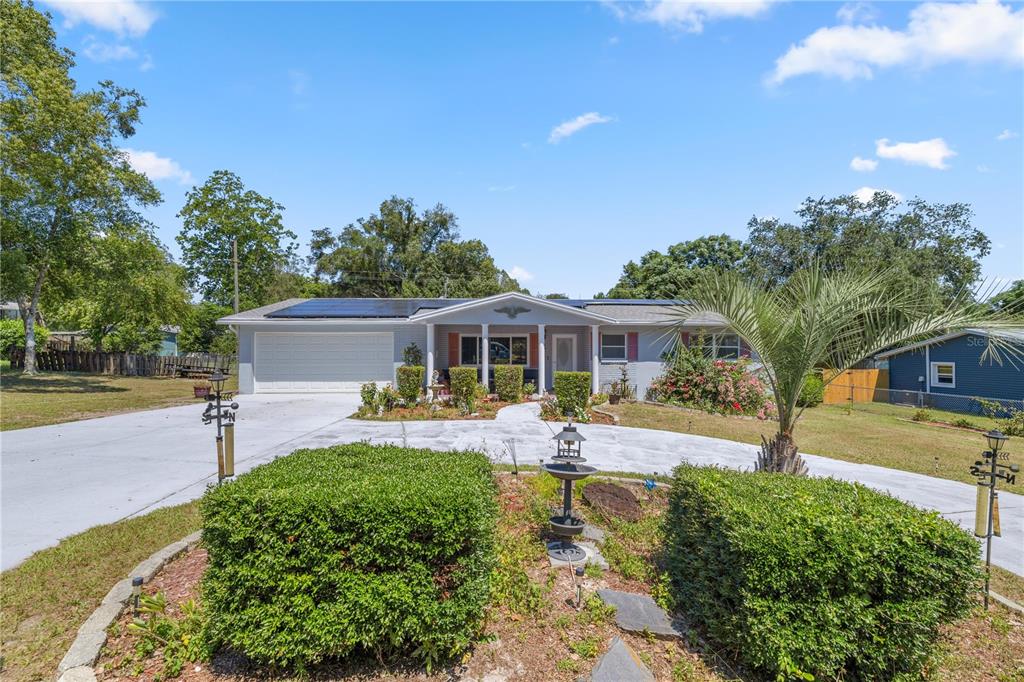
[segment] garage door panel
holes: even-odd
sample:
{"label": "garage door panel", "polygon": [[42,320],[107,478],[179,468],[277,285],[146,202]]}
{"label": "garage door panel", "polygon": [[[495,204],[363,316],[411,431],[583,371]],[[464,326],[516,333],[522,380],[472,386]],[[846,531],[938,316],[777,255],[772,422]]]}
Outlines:
{"label": "garage door panel", "polygon": [[393,335],[389,332],[359,333],[259,333],[255,334],[254,365],[255,391],[260,392],[272,392],[357,391],[361,384],[370,381],[391,382],[393,373]]}

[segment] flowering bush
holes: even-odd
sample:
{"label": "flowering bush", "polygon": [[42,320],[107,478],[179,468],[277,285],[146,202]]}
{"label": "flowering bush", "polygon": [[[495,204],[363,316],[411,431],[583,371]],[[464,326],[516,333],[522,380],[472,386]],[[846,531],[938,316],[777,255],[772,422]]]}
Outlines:
{"label": "flowering bush", "polygon": [[747,415],[765,419],[775,415],[775,405],[769,398],[764,384],[750,369],[750,359],[745,357],[730,361],[709,358],[699,343],[691,347],[680,347],[667,359],[663,375],[653,381],[651,386],[653,395],[660,402],[691,407],[714,413]]}

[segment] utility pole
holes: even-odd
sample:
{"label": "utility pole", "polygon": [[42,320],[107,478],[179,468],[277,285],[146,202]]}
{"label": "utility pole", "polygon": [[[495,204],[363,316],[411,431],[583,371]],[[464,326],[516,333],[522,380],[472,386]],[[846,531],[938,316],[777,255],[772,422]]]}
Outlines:
{"label": "utility pole", "polygon": [[239,311],[239,292],[238,269],[237,237],[234,237],[232,241],[233,257],[233,272],[234,294],[234,312],[236,315]]}

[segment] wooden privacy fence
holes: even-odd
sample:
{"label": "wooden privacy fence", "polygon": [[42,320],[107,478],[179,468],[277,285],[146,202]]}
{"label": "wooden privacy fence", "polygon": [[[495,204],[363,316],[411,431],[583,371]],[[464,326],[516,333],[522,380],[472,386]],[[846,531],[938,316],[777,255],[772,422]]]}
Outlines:
{"label": "wooden privacy fence", "polygon": [[[39,371],[66,371],[111,374],[129,376],[200,376],[210,374],[218,370],[229,375],[235,359],[233,355],[202,353],[190,353],[182,355],[162,356],[117,352],[74,351],[68,350],[41,350],[36,352],[36,366]],[[12,349],[9,356],[12,368],[24,368],[24,349]]]}
{"label": "wooden privacy fence", "polygon": [[[824,404],[843,404],[851,402],[886,402],[889,378],[887,369],[854,369],[843,372],[826,386],[823,400]],[[825,382],[837,374],[834,370],[825,370],[823,376]]]}

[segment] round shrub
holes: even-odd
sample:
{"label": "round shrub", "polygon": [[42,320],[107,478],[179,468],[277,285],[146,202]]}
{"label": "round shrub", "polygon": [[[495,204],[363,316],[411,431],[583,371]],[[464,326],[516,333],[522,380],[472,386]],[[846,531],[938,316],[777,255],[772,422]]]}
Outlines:
{"label": "round shrub", "polygon": [[420,396],[425,376],[425,367],[417,365],[406,365],[398,368],[396,372],[397,377],[398,391],[405,403],[410,406],[414,405]]}
{"label": "round shrub", "polygon": [[935,650],[940,626],[967,615],[977,591],[979,547],[972,537],[951,522],[860,485],[784,474],[747,473],[682,465],[676,469],[665,522],[666,560],[674,602],[705,628],[709,636],[751,668],[782,680],[809,674],[820,680],[918,680]]}
{"label": "round shrub", "polygon": [[806,377],[796,404],[801,407],[814,407],[822,403],[824,398],[825,387],[823,379],[820,374],[815,372],[810,374]]}
{"label": "round shrub", "polygon": [[454,402],[458,406],[472,412],[476,401],[477,367],[460,367],[449,367],[450,391]]}
{"label": "round shrub", "polygon": [[[6,319],[0,321],[0,353],[6,353],[11,347],[24,348],[26,342],[24,324],[20,319]],[[45,347],[49,336],[48,330],[41,324],[34,325],[36,348],[41,349]]]}
{"label": "round shrub", "polygon": [[236,649],[259,664],[300,671],[328,658],[342,657],[357,649],[379,655],[413,655],[432,663],[453,657],[467,648],[478,633],[489,596],[490,575],[495,562],[496,489],[486,456],[472,452],[440,452],[362,443],[315,450],[301,450],[252,470],[232,482],[211,489],[202,500],[203,542],[209,553],[209,565],[202,584],[203,601],[209,615],[209,645]]}

